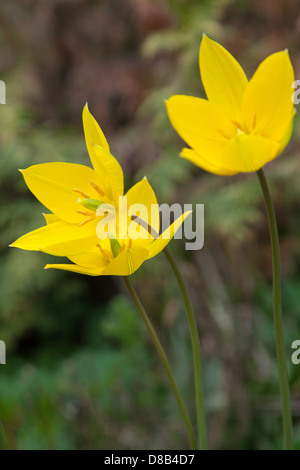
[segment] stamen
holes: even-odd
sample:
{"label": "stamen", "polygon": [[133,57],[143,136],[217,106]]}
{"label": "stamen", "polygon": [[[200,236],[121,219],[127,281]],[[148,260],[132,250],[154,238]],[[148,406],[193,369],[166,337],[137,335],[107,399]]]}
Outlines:
{"label": "stamen", "polygon": [[230,140],[231,136],[230,138],[229,136],[225,134],[223,130],[218,128],[219,129],[217,129],[220,134],[225,138],[228,140]]}
{"label": "stamen", "polygon": [[101,197],[104,197],[105,196],[105,192],[96,184],[91,181],[90,182],[91,186],[96,190]]}
{"label": "stamen", "polygon": [[76,210],[76,212],[80,214],[85,215],[91,216],[91,212],[84,211],[80,210]]}
{"label": "stamen", "polygon": [[76,188],[73,188],[72,190],[77,193],[82,197],[88,199],[91,197],[89,196],[80,190]]}
{"label": "stamen", "polygon": [[243,133],[247,132],[247,128],[246,131],[243,126],[243,125],[236,121],[232,121],[232,123],[236,126],[238,131],[238,135],[242,133]]}
{"label": "stamen", "polygon": [[80,224],[79,222],[79,226],[82,226],[91,221],[95,219],[95,217],[91,216],[89,217],[86,219],[84,219]]}
{"label": "stamen", "polygon": [[111,259],[111,257],[107,251],[100,246],[100,244],[95,245],[98,247],[101,253],[106,260],[110,261]]}
{"label": "stamen", "polygon": [[232,122],[236,127],[240,128],[240,124],[236,121],[232,121]]}
{"label": "stamen", "polygon": [[125,251],[125,245],[121,245],[123,246],[119,249],[119,255]]}
{"label": "stamen", "polygon": [[132,247],[132,239],[129,239],[128,247],[129,251]]}

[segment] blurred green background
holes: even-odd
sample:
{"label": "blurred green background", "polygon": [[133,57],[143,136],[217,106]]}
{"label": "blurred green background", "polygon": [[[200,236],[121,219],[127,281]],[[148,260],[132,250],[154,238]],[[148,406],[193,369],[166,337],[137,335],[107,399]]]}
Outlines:
{"label": "blurred green background", "polygon": [[[274,449],[282,447],[280,409],[272,317],[271,256],[267,223],[260,188],[255,174],[221,177],[211,175],[178,158],[182,143],[168,121],[163,100],[176,93],[205,97],[199,76],[198,51],[203,32],[224,45],[240,62],[250,76],[268,54],[288,47],[295,70],[296,78],[300,79],[300,9],[298,0],[189,0],[46,0],[11,0],[0,5],[0,76],[7,86],[7,104],[1,106],[0,212],[0,339],[7,343],[7,365],[0,365],[0,449],[188,449],[186,434],[163,371],[147,333],[119,278],[94,278],[42,268],[54,258],[44,254],[6,248],[19,236],[44,224],[42,207],[29,192],[17,168],[50,161],[65,161],[90,165],[82,131],[81,112],[86,101],[107,136],[112,151],[124,169],[127,189],[146,174],[160,202],[205,203],[205,247],[199,251],[184,251],[184,241],[175,240],[169,245],[178,258],[194,303],[203,350],[207,415],[211,449]],[[267,166],[266,170],[272,189],[279,227],[282,253],[284,319],[293,404],[296,446],[300,448],[300,367],[291,363],[291,342],[300,338],[299,310],[300,270],[299,236],[300,232],[300,120],[296,117],[294,136],[283,156]],[[188,330],[180,295],[166,260],[162,254],[143,265],[132,280],[164,344],[192,416],[195,422],[192,362]]]}

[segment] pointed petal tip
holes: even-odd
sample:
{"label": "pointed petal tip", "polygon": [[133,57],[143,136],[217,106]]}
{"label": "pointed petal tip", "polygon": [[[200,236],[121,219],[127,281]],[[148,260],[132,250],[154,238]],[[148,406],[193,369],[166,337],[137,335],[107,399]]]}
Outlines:
{"label": "pointed petal tip", "polygon": [[210,38],[207,34],[203,32],[202,35],[202,39],[201,44],[213,42],[216,42]]}
{"label": "pointed petal tip", "polygon": [[24,169],[18,169],[19,172],[23,173]]}

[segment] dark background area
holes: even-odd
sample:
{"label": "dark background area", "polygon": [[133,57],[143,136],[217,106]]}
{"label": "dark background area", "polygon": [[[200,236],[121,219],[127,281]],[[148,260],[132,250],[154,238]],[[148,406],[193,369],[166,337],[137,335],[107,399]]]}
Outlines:
{"label": "dark background area", "polygon": [[[177,157],[182,145],[168,120],[163,100],[176,93],[205,97],[199,76],[198,53],[203,32],[223,45],[237,58],[250,77],[258,65],[268,54],[288,48],[296,76],[300,80],[300,9],[298,0],[218,0],[127,0],[11,0],[0,5],[0,78],[6,82],[6,105],[1,105],[0,160],[0,337],[7,345],[7,365],[0,365],[0,447],[12,449],[186,449],[188,444],[180,417],[155,351],[120,279],[112,277],[95,278],[52,270],[44,271],[43,266],[54,259],[47,255],[7,248],[9,244],[21,235],[44,224],[42,207],[29,192],[17,169],[49,161],[65,161],[90,165],[83,136],[81,113],[86,102],[106,135],[112,151],[124,169],[127,189],[146,174],[160,202],[205,203],[205,247],[199,251],[184,251],[184,241],[173,241],[170,246],[179,261],[193,300],[203,349],[207,416],[211,449],[275,449],[281,447],[280,405],[272,315],[272,270],[269,234],[260,188],[255,174],[220,177],[208,174]],[[292,340],[300,339],[299,310],[300,268],[299,238],[300,228],[300,157],[299,120],[296,115],[294,135],[284,154],[266,167],[278,219],[282,254],[284,319],[295,423],[296,446],[300,448],[300,367],[290,361]],[[195,421],[192,362],[187,322],[175,280],[162,254],[143,265],[132,279],[168,353],[181,389]]]}

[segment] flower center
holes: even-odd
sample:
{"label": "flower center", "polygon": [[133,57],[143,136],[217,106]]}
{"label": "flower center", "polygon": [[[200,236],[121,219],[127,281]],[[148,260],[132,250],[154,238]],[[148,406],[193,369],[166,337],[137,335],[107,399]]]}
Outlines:
{"label": "flower center", "polygon": [[257,122],[256,112],[254,112],[253,115],[252,123],[250,129],[249,128],[246,124],[241,124],[241,123],[236,121],[232,121],[235,126],[236,126],[237,130],[237,136],[241,134],[251,134],[255,133],[255,130]]}
{"label": "flower center", "polygon": [[[121,245],[118,239],[112,234],[108,234],[108,236],[110,244],[110,251],[99,244],[96,245],[99,249],[102,255],[107,261],[111,261],[119,255],[122,254],[126,248],[129,253],[132,247],[132,240],[130,239],[129,238],[128,243],[125,243]],[[129,258],[130,260],[130,255]]]}
{"label": "flower center", "polygon": [[81,205],[89,211],[85,211],[81,209],[76,210],[77,213],[88,216],[88,217],[78,224],[80,226],[84,225],[88,222],[93,221],[96,217],[102,217],[115,211],[113,204],[108,204],[103,201],[103,197],[104,199],[109,200],[102,189],[98,185],[91,181],[89,183],[96,192],[100,195],[101,199],[94,199],[84,192],[76,188],[72,190],[80,196],[76,202]]}

